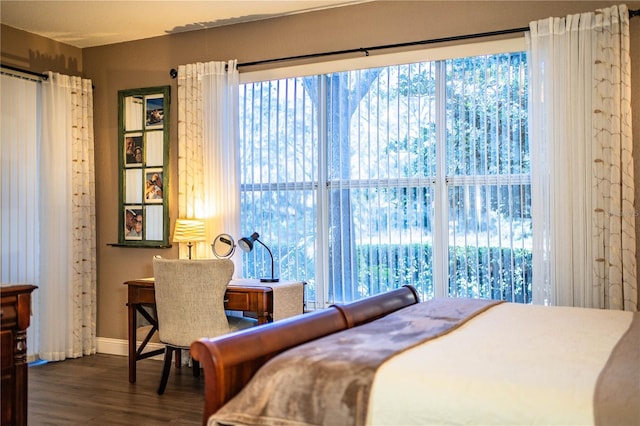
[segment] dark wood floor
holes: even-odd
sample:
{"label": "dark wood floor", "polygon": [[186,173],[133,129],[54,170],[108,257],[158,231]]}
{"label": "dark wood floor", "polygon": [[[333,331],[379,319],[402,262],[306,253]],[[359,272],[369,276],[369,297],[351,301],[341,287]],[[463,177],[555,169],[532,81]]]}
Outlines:
{"label": "dark wood floor", "polygon": [[159,396],[156,392],[161,373],[162,362],[150,359],[139,361],[137,365],[137,379],[135,384],[128,383],[128,358],[123,356],[99,354],[81,358],[30,366],[29,371],[28,425],[162,425],[166,424],[187,425],[201,425],[204,399],[204,376],[194,377],[190,368],[184,367],[177,369],[173,367],[164,395]]}

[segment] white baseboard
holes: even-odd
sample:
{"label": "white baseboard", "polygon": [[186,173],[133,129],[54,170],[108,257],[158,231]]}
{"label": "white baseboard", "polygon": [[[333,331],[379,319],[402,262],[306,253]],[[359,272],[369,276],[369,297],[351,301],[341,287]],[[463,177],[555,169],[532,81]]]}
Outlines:
{"label": "white baseboard", "polygon": [[[96,349],[97,353],[100,353],[113,355],[128,356],[128,340],[116,339],[110,338],[96,337]],[[145,349],[149,351],[157,349],[163,349],[164,345],[160,343],[149,342]],[[153,359],[162,360],[164,356],[158,355],[150,358]],[[142,342],[138,342],[139,345]]]}

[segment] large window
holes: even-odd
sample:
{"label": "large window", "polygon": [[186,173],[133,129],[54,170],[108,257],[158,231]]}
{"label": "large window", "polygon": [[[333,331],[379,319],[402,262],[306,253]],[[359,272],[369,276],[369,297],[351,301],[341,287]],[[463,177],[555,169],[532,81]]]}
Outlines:
{"label": "large window", "polygon": [[[241,179],[242,233],[259,232],[274,254],[276,267],[281,278],[307,281],[307,305],[318,308],[330,303],[350,301],[409,284],[416,286],[423,299],[445,295],[500,299],[528,303],[531,299],[531,237],[529,148],[527,136],[527,72],[525,52],[514,52],[421,62],[250,83],[240,86]],[[271,264],[266,251],[254,250],[244,263],[244,276],[267,275]]]}

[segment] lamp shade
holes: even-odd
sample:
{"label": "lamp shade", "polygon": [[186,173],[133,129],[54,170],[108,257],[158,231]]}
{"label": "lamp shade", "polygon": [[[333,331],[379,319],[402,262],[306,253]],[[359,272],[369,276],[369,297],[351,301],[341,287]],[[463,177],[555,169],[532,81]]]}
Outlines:
{"label": "lamp shade", "polygon": [[195,219],[177,219],[176,221],[173,238],[173,242],[183,243],[187,243],[205,241],[205,224],[203,220]]}
{"label": "lamp shade", "polygon": [[246,237],[242,238],[238,241],[238,245],[243,251],[248,253],[249,252],[253,249],[253,242],[258,240],[259,236],[259,234],[255,232],[249,237]]}

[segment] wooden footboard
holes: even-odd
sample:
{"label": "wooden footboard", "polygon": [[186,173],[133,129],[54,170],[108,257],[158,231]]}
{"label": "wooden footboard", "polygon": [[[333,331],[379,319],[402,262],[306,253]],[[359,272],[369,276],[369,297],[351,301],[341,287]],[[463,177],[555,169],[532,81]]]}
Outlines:
{"label": "wooden footboard", "polygon": [[191,354],[200,364],[204,371],[205,383],[205,403],[203,417],[203,425],[207,424],[209,417],[240,391],[262,365],[278,354],[290,348],[324,336],[374,320],[402,308],[419,302],[419,297],[415,289],[409,285],[396,290],[343,305],[332,305],[329,309],[321,310],[211,339],[201,339],[191,344]]}

